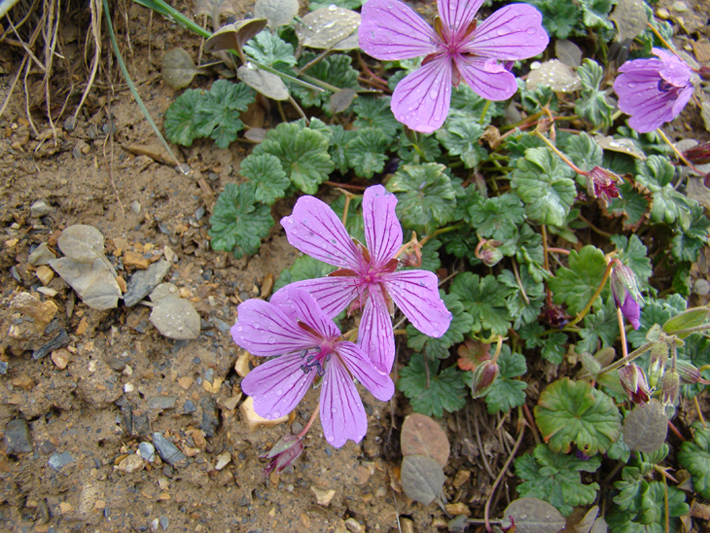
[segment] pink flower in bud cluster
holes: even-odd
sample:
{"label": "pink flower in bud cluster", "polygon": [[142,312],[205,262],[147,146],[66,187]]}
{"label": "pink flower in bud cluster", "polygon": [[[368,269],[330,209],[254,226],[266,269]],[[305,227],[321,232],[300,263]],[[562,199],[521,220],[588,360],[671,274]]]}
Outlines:
{"label": "pink flower in bud cluster", "polygon": [[637,404],[649,402],[651,391],[643,370],[634,363],[631,363],[619,369],[618,373],[622,385],[632,401]]}
{"label": "pink flower in bud cluster", "polygon": [[610,171],[601,167],[596,166],[587,174],[586,185],[588,194],[593,197],[598,199],[605,208],[612,199],[620,197],[619,190],[617,184],[623,181],[621,177]]}
{"label": "pink flower in bud cluster", "polygon": [[389,61],[425,57],[420,68],[400,81],[392,95],[391,106],[396,119],[414,130],[429,134],[441,127],[448,115],[452,89],[463,80],[482,98],[495,101],[506,100],[517,91],[516,79],[500,61],[522,60],[540,54],[548,46],[549,38],[542,26],[542,15],[533,7],[526,4],[512,4],[499,9],[479,25],[475,16],[485,0],[438,0],[438,15],[433,28],[409,7],[397,0],[367,0],[362,9],[362,21],[359,28],[359,40],[361,49],[374,58]]}
{"label": "pink flower in bud cluster", "polygon": [[619,99],[618,104],[620,110],[630,116],[629,126],[640,133],[647,133],[655,130],[663,124],[672,120],[679,115],[693,94],[693,71],[685,62],[670,52],[657,48],[652,49],[657,58],[632,60],[625,63],[619,68],[619,74],[612,85]]}

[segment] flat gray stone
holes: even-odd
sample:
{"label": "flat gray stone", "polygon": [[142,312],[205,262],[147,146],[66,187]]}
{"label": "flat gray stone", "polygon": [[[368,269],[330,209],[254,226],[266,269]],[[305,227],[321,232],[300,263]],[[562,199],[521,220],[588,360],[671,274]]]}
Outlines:
{"label": "flat gray stone", "polygon": [[16,453],[25,453],[34,451],[30,432],[27,422],[23,419],[17,418],[8,423],[5,430],[5,442],[9,452]]}
{"label": "flat gray stone", "polygon": [[53,468],[54,470],[59,471],[64,467],[75,462],[73,456],[67,451],[59,453],[55,452],[50,458],[48,462],[49,466]]}
{"label": "flat gray stone", "polygon": [[148,462],[152,462],[155,454],[155,448],[151,443],[147,442],[141,442],[139,445],[139,454],[144,460]]}
{"label": "flat gray stone", "polygon": [[155,431],[152,436],[153,443],[161,458],[172,465],[178,467],[182,467],[187,465],[187,457],[173,444],[160,433]]}
{"label": "flat gray stone", "polygon": [[163,278],[167,275],[171,267],[170,263],[163,259],[152,264],[145,270],[136,271],[127,282],[127,291],[123,298],[126,306],[131,307],[138,303],[151,293],[156,286],[161,283]]}

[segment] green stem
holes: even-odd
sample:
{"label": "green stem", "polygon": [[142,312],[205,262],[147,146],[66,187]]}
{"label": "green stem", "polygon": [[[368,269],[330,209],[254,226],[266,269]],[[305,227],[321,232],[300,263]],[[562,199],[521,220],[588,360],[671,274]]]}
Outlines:
{"label": "green stem", "polygon": [[131,78],[121,54],[118,45],[113,28],[108,4],[108,0],[103,0],[103,5],[109,36],[120,70],[135,100],[143,114],[163,146],[176,163],[177,167],[182,173],[187,174],[190,170],[183,167],[178,160],[156,125],[141,98]]}
{"label": "green stem", "polygon": [[589,173],[586,171],[580,169],[564,154],[548,139],[538,130],[534,130],[534,134],[542,140],[553,152],[577,173],[583,176],[587,176]]}
{"label": "green stem", "polygon": [[645,353],[652,348],[654,342],[648,342],[632,352],[627,356],[615,362],[604,368],[599,372],[597,376],[597,381],[602,376],[619,368],[626,365]]}
{"label": "green stem", "polygon": [[582,320],[586,315],[589,311],[596,300],[600,295],[604,288],[608,279],[614,264],[614,261],[610,261],[604,273],[604,275],[598,287],[583,310],[579,313],[575,319],[566,325],[566,327],[574,326]]}
{"label": "green stem", "polygon": [[166,3],[162,0],[132,0],[136,3],[161,14],[167,18],[179,24],[204,38],[208,38],[213,34],[200,26]]}
{"label": "green stem", "polygon": [[466,225],[464,223],[460,223],[455,225],[443,228],[440,228],[436,230],[430,235],[426,237],[420,242],[420,246],[423,246],[430,240],[434,237],[441,234],[456,230]]}

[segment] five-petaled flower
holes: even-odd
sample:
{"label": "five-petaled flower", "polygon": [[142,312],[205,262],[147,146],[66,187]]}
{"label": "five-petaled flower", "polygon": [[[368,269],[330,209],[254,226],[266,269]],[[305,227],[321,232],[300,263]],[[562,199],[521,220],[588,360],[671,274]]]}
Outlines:
{"label": "five-petaled flower", "polygon": [[289,242],[302,252],[324,262],[341,268],[327,277],[296,282],[278,291],[271,300],[284,301],[281,292],[294,286],[307,289],[327,314],[333,317],[349,307],[349,312],[362,307],[362,316],[359,329],[358,344],[380,371],[389,374],[395,357],[394,335],[391,319],[395,304],[418,330],[431,337],[440,337],[448,330],[452,317],[439,294],[437,277],[434,273],[422,270],[396,270],[398,266],[397,254],[403,242],[402,229],[395,212],[397,198],[379,185],[366,189],[362,205],[366,246],[352,239],[340,219],[327,204],[311,196],[304,196],[298,200],[291,215],[281,220]]}
{"label": "five-petaled flower", "polygon": [[651,132],[660,127],[663,123],[671,121],[683,110],[693,93],[693,72],[685,62],[673,54],[661,49],[653,48],[653,52],[658,58],[632,60],[625,63],[619,68],[620,75],[614,80],[613,87],[619,99],[618,104],[620,110],[631,117],[628,122],[630,127],[641,133]]}
{"label": "five-petaled flower", "polygon": [[367,356],[356,344],[342,339],[340,331],[333,321],[319,307],[313,297],[304,290],[289,286],[281,293],[281,297],[288,305],[251,299],[238,306],[238,320],[231,330],[234,342],[256,356],[279,356],[255,368],[241,382],[242,390],[253,398],[255,412],[266,419],[275,419],[292,411],[304,396],[317,377],[322,377],[320,400],[321,423],[326,440],[335,447],[340,447],[349,439],[359,443],[367,431],[367,416],[353,380],[354,377],[379,400],[388,401],[394,393],[394,384],[389,376],[378,371],[372,364]]}
{"label": "five-petaled flower", "polygon": [[362,22],[359,28],[359,40],[361,48],[372,57],[382,60],[398,60],[425,56],[421,68],[402,79],[396,87],[391,102],[393,113],[398,120],[414,130],[427,133],[433,132],[443,124],[449,111],[452,84],[458,86],[462,78],[480,97],[496,101],[508,99],[517,91],[516,78],[497,61],[523,60],[539,54],[548,46],[549,38],[541,25],[542,15],[534,8],[526,4],[515,4],[502,7],[479,25],[474,17],[485,0],[438,0],[438,15],[433,29],[410,8],[398,0],[367,0],[362,9]]}

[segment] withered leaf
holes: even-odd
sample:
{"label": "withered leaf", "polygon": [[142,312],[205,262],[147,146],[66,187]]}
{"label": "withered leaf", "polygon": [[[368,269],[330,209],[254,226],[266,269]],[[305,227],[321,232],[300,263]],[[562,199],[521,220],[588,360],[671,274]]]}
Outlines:
{"label": "withered leaf", "polygon": [[403,456],[414,455],[422,455],[433,459],[443,468],[445,467],[449,457],[450,445],[447,436],[440,426],[431,418],[422,414],[414,413],[407,416],[403,422],[400,440],[402,452]]}
{"label": "withered leaf", "polygon": [[426,506],[430,504],[435,500],[440,497],[445,480],[445,476],[442,468],[438,462],[428,457],[421,455],[408,455],[403,458],[401,473],[401,477],[402,487],[406,495],[411,499],[419,502]]}
{"label": "withered leaf", "polygon": [[617,39],[621,41],[637,37],[647,26],[648,18],[645,11],[643,0],[618,0],[617,5],[608,17],[616,24],[618,31]]}
{"label": "withered leaf", "polygon": [[238,68],[237,75],[240,80],[250,87],[269,98],[282,101],[289,99],[289,92],[287,87],[281,78],[276,75],[248,65],[243,65]]}
{"label": "withered leaf", "polygon": [[204,49],[207,52],[223,50],[235,50],[241,53],[243,45],[265,28],[267,23],[267,19],[254,19],[240,20],[228,25],[223,26],[218,30],[205,42]]}
{"label": "withered leaf", "polygon": [[359,46],[356,33],[353,37],[361,21],[360,13],[331,5],[312,12],[303,17],[301,23],[295,26],[297,36],[301,45],[305,47],[321,49],[348,50]]}
{"label": "withered leaf", "polygon": [[566,520],[558,510],[548,502],[532,497],[521,498],[510,503],[503,513],[504,518],[503,523],[504,527],[509,527],[511,518],[515,523],[517,533],[548,533],[560,531],[565,526]]}
{"label": "withered leaf", "polygon": [[668,418],[662,405],[657,399],[651,399],[649,403],[637,405],[626,417],[623,424],[623,435],[624,441],[632,451],[640,451],[646,453],[654,452],[662,446],[666,439]]}
{"label": "withered leaf", "polygon": [[181,48],[175,48],[166,52],[163,56],[161,64],[161,74],[166,84],[178,89],[188,86],[192,81],[195,75],[199,73],[199,69],[195,65],[191,57],[188,52]]}
{"label": "withered leaf", "polygon": [[338,113],[347,109],[352,103],[357,93],[354,89],[342,89],[330,95],[329,108],[332,113]]}
{"label": "withered leaf", "polygon": [[194,339],[199,336],[200,328],[200,317],[190,302],[177,296],[171,295],[159,300],[153,308],[150,317],[150,321],[160,332],[164,336],[175,339]]}
{"label": "withered leaf", "polygon": [[289,24],[298,13],[299,5],[297,0],[257,0],[254,6],[254,16],[257,18],[266,18],[268,21],[268,26],[273,29],[279,26]]}

